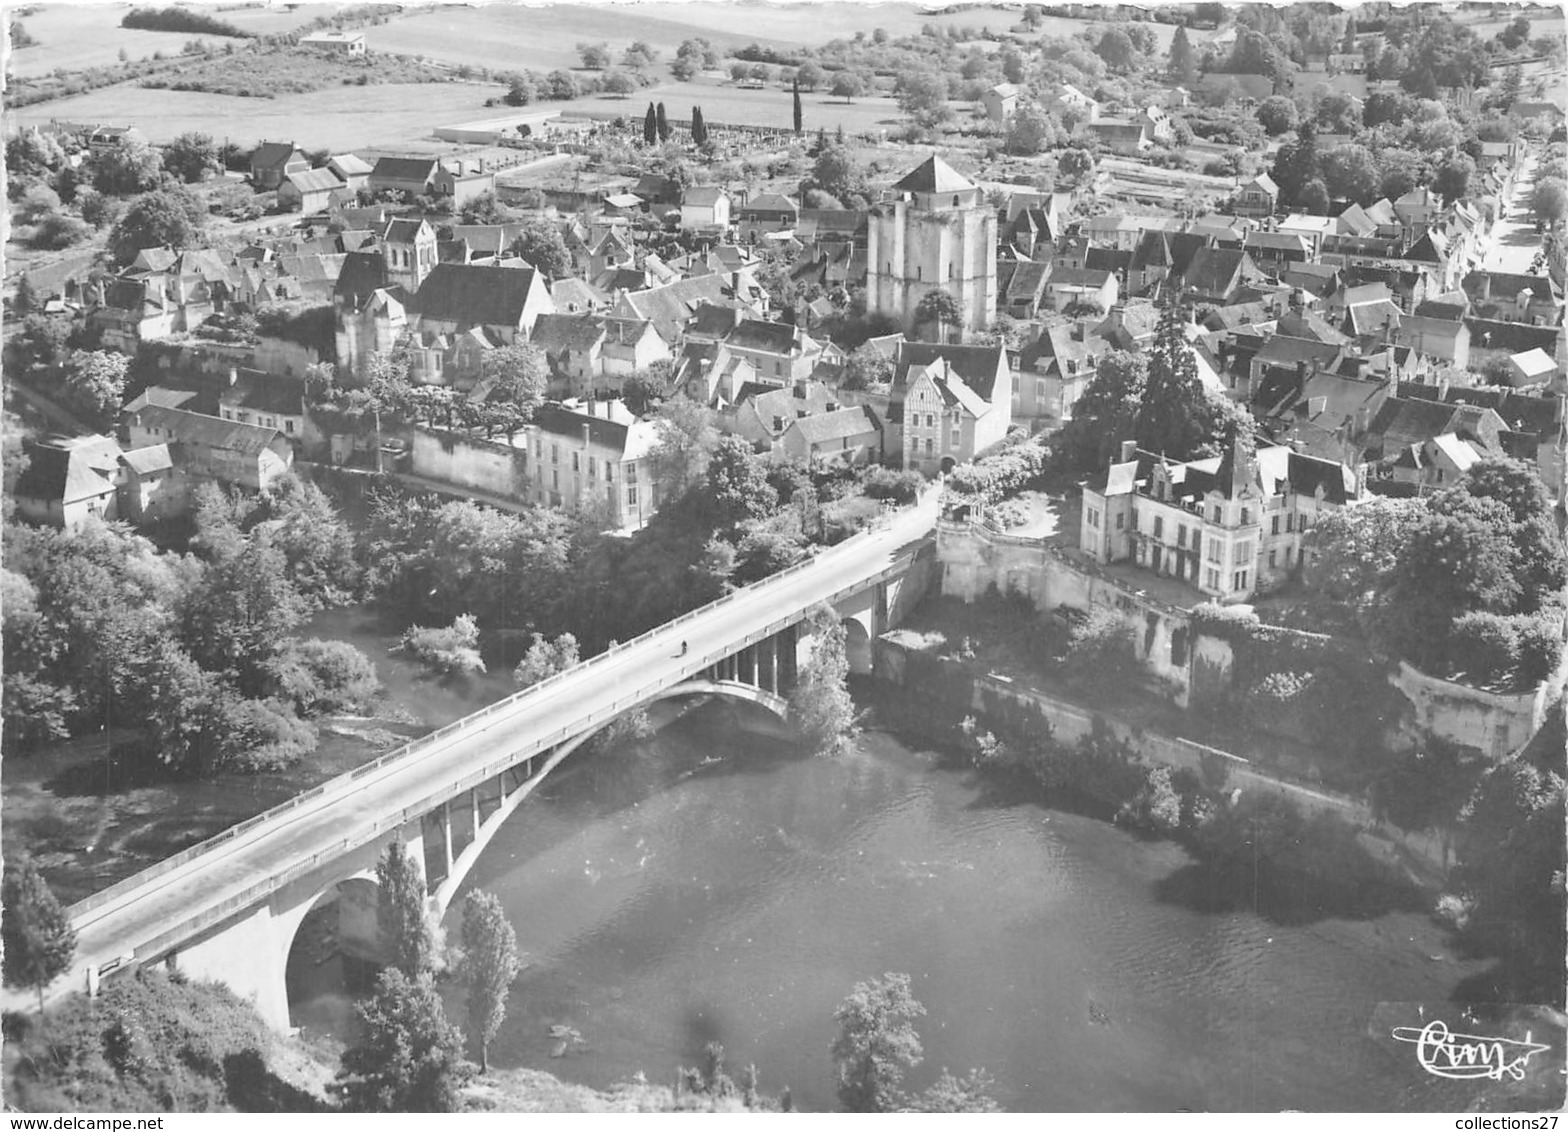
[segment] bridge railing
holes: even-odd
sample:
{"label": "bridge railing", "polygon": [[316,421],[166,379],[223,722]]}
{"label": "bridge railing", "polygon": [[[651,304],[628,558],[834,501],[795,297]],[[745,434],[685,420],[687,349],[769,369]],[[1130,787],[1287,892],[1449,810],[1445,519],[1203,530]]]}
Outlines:
{"label": "bridge railing", "polygon": [[[872,539],[885,524],[879,523],[749,586],[738,588],[702,606],[652,628],[626,642],[619,642],[605,651],[399,747],[363,765],[332,778],[70,905],[66,913],[74,920],[177,869],[294,810],[311,801],[412,756],[456,734],[479,727],[494,716],[510,710],[590,668],[643,643],[673,627],[705,615],[738,600],[741,596],[774,586],[814,565],[822,553],[833,553]],[[799,618],[794,616],[772,629],[772,633]],[[564,738],[582,729],[581,724],[558,738]]]}

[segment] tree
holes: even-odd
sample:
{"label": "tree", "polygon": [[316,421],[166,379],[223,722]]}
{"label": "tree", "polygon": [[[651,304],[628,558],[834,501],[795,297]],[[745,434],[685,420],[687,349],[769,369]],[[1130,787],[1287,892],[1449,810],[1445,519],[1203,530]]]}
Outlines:
{"label": "tree", "polygon": [[803,125],[803,113],[800,92],[800,82],[798,72],[792,83],[792,114],[793,132],[798,136],[802,133]]}
{"label": "tree", "polygon": [[1095,52],[1113,72],[1126,73],[1134,68],[1136,56],[1132,41],[1127,32],[1123,27],[1112,25],[1101,37],[1095,48]]}
{"label": "tree", "polygon": [[414,626],[404,632],[400,646],[429,668],[444,675],[486,672],[486,667],[478,648],[479,632],[477,621],[471,614],[460,614],[454,618],[450,625],[443,627]]}
{"label": "tree", "polygon": [[1094,156],[1087,148],[1073,147],[1062,152],[1058,158],[1057,165],[1058,172],[1067,182],[1075,184],[1081,183],[1093,174],[1096,164]]}
{"label": "tree", "polygon": [[31,856],[23,852],[11,855],[5,865],[3,887],[3,971],[5,986],[36,989],[40,1009],[43,1013],[45,988],[70,967],[76,948],[75,934],[66,913],[39,872]]}
{"label": "tree", "polygon": [[836,74],[829,92],[831,96],[843,98],[846,104],[863,94],[864,84],[858,75],[845,69]]}
{"label": "tree", "polygon": [[459,1030],[446,1019],[440,996],[428,974],[412,979],[396,968],[381,972],[373,999],[356,1007],[362,1033],[357,1043],[344,1051],[338,1076],[332,1087],[346,1110],[354,1112],[455,1112],[460,1108],[459,1090],[471,1075],[473,1067],[462,1057],[463,1039]]}
{"label": "tree", "polygon": [[530,76],[525,73],[519,73],[511,78],[505,100],[508,106],[525,106],[531,104],[536,96],[536,89]]}
{"label": "tree", "polygon": [[897,96],[898,105],[902,111],[909,115],[923,128],[932,128],[951,118],[954,113],[948,103],[948,88],[945,76],[931,71],[916,71],[901,75]]}
{"label": "tree", "polygon": [[660,360],[646,369],[635,371],[622,379],[621,398],[629,410],[638,418],[656,410],[673,392],[671,381],[671,368],[668,361]]}
{"label": "tree", "polygon": [[247,537],[236,532],[200,532],[200,548],[212,558],[200,581],[184,601],[182,636],[193,657],[208,671],[230,674],[238,690],[247,697],[263,695],[269,682],[269,666],[307,614],[307,605],[288,575],[288,563],[270,528],[258,525]]}
{"label": "tree", "polygon": [[905,1072],[922,1062],[924,1051],[913,1021],[927,1012],[913,996],[908,974],[887,972],[880,978],[857,984],[833,1015],[839,1029],[830,1049],[837,1070],[838,1096],[845,1111],[857,1113],[893,1112],[899,1107],[899,1091]]}
{"label": "tree", "polygon": [[1422,500],[1375,497],[1360,507],[1335,509],[1319,517],[1304,541],[1305,578],[1309,593],[1322,599],[1321,604],[1333,613],[1347,612],[1362,623],[1363,630],[1369,628],[1391,580],[1401,552],[1426,514],[1426,504]]}
{"label": "tree", "polygon": [[1318,177],[1318,163],[1315,122],[1308,118],[1298,126],[1294,140],[1282,146],[1276,156],[1271,177],[1281,189],[1281,195],[1290,204],[1298,204],[1306,185]]}
{"label": "tree", "polygon": [[553,640],[548,639],[538,633],[534,633],[530,647],[514,670],[514,681],[519,688],[526,688],[577,665],[580,659],[577,639],[572,634],[564,633]]}
{"label": "tree", "polygon": [[808,59],[797,70],[795,76],[797,87],[802,86],[814,91],[821,85],[825,78],[825,72],[815,61]]}
{"label": "tree", "polygon": [[1562,177],[1546,176],[1537,181],[1531,195],[1531,208],[1537,219],[1545,224],[1554,226],[1568,216],[1568,184]]}
{"label": "tree", "polygon": [[184,189],[172,188],[145,193],[134,199],[112,229],[108,238],[109,247],[116,260],[123,265],[130,262],[145,248],[166,246],[176,249],[188,247],[197,240],[205,215],[199,203]]}
{"label": "tree", "polygon": [[798,673],[797,681],[788,698],[790,722],[814,753],[832,753],[839,749],[854,720],[854,705],[847,688],[849,668],[846,651],[846,631],[831,607],[815,608],[804,624],[812,640],[810,656]]}
{"label": "tree", "polygon": [[907,1111],[926,1113],[996,1113],[1002,1111],[990,1094],[996,1082],[983,1070],[974,1070],[961,1078],[944,1069],[937,1081],[912,1101]]}
{"label": "tree", "polygon": [[481,380],[492,384],[486,408],[498,411],[500,431],[512,432],[531,419],[543,401],[549,377],[548,363],[542,349],[533,343],[516,342],[486,351],[481,360]]}
{"label": "tree", "polygon": [[651,100],[645,114],[643,124],[643,140],[645,145],[652,146],[657,142],[658,136],[656,108]]}
{"label": "tree", "polygon": [[34,312],[40,305],[40,301],[37,291],[26,272],[23,272],[18,279],[12,306],[14,313],[19,316],[25,316]]}
{"label": "tree", "polygon": [[1007,140],[1007,149],[1010,153],[1027,156],[1037,154],[1058,144],[1064,140],[1064,135],[1057,121],[1037,103],[1030,102],[1018,107],[1009,125]]}
{"label": "tree", "polygon": [[476,225],[504,224],[514,220],[515,213],[498,199],[495,193],[491,191],[480,194],[463,202],[459,209],[459,219],[463,224]]}
{"label": "tree", "polygon": [[125,135],[111,147],[92,158],[93,186],[107,195],[124,196],[150,191],[158,185],[163,165],[160,153],[137,135]]}
{"label": "tree", "polygon": [[864,173],[851,152],[843,145],[831,144],[819,150],[814,164],[812,175],[802,189],[816,188],[841,200],[861,191],[864,186]]}
{"label": "tree", "polygon": [[694,144],[700,147],[705,146],[709,140],[709,133],[700,106],[692,106],[692,137]]}
{"label": "tree", "polygon": [[1172,83],[1189,88],[1196,82],[1198,77],[1196,54],[1191,44],[1184,25],[1178,25],[1173,37],[1170,50],[1167,74]]}
{"label": "tree", "polygon": [[131,360],[127,355],[107,350],[76,354],[65,374],[64,389],[70,405],[86,416],[100,422],[111,419],[120,409]]}
{"label": "tree", "polygon": [[655,63],[660,55],[659,51],[645,41],[638,40],[633,42],[623,53],[622,65],[627,66],[639,71],[643,70]]}
{"label": "tree", "polygon": [[602,70],[609,66],[611,58],[607,45],[603,43],[593,44],[578,43],[577,48],[582,65],[585,69]]}
{"label": "tree", "polygon": [[671,62],[671,73],[678,81],[685,82],[689,81],[696,77],[700,69],[700,62],[691,56],[679,55]]}
{"label": "tree", "polygon": [[426,911],[426,885],[421,864],[411,856],[401,839],[389,844],[377,866],[378,901],[377,922],[381,947],[391,967],[411,980],[431,973],[435,962],[435,939]]}
{"label": "tree", "polygon": [[1281,95],[1273,95],[1264,100],[1257,109],[1256,116],[1270,137],[1279,136],[1296,128],[1298,121],[1298,109],[1294,99]]}
{"label": "tree", "polygon": [[656,129],[659,142],[663,143],[669,140],[671,130],[667,120],[664,103],[662,101],[657,104],[656,111]]}
{"label": "tree", "polygon": [[1116,610],[1097,605],[1084,622],[1073,629],[1066,659],[1073,679],[1090,687],[1114,687],[1137,669],[1134,631]]}
{"label": "tree", "polygon": [[1331,203],[1328,190],[1322,178],[1311,178],[1297,193],[1297,203],[1302,210],[1310,215],[1327,216]]}
{"label": "tree", "polygon": [[551,72],[547,78],[545,88],[548,97],[553,100],[572,100],[579,96],[580,88],[576,76],[567,70],[559,69]]}
{"label": "tree", "polygon": [[628,74],[620,71],[611,71],[605,75],[602,81],[602,88],[608,93],[624,98],[628,96],[637,86]]}
{"label": "tree", "polygon": [[950,292],[940,288],[927,292],[917,303],[914,312],[915,325],[925,325],[935,322],[937,329],[937,341],[946,341],[946,328],[948,324],[958,324],[962,318],[962,311],[957,301]]}
{"label": "tree", "polygon": [[855,349],[846,360],[842,382],[843,389],[853,391],[867,389],[879,389],[890,386],[893,376],[892,360],[868,341]]}
{"label": "tree", "polygon": [[572,273],[572,260],[560,230],[553,223],[541,219],[527,223],[509,248],[513,254],[522,258],[550,279],[561,279]]}
{"label": "tree", "polygon": [[488,1045],[498,1032],[505,1015],[508,995],[519,968],[519,955],[514,931],[499,900],[492,894],[475,888],[465,898],[462,924],[463,976],[468,985],[468,1010],[470,1031],[480,1051],[480,1073],[488,1073]]}
{"label": "tree", "polygon": [[1345,92],[1335,91],[1322,98],[1316,109],[1315,121],[1323,131],[1338,134],[1353,134],[1360,130],[1363,124],[1362,111],[1354,98]]}
{"label": "tree", "polygon": [[1380,179],[1380,173],[1375,157],[1365,146],[1352,143],[1330,149],[1322,155],[1321,168],[1326,191],[1332,199],[1343,199],[1365,205],[1377,200]]}
{"label": "tree", "polygon": [[776,511],[779,506],[778,493],[768,481],[766,464],[752,451],[748,442],[738,436],[725,436],[719,440],[708,463],[707,472],[708,493],[715,511],[715,517],[720,526],[733,527],[747,521],[764,518]]}
{"label": "tree", "polygon": [[210,135],[197,132],[188,132],[178,136],[163,147],[162,161],[164,169],[179,180],[189,183],[202,181],[222,169],[216,144]]}
{"label": "tree", "polygon": [[679,393],[659,406],[655,419],[659,427],[659,437],[650,456],[654,480],[660,486],[663,498],[676,498],[698,483],[718,438],[713,410]]}
{"label": "tree", "polygon": [[122,203],[116,199],[103,194],[94,189],[85,189],[78,192],[75,202],[83,220],[97,230],[113,224],[117,220],[123,209]]}
{"label": "tree", "polygon": [[1431,185],[1432,189],[1444,198],[1445,204],[1454,202],[1468,195],[1471,183],[1476,171],[1475,161],[1467,154],[1456,153],[1443,162],[1437,169]]}

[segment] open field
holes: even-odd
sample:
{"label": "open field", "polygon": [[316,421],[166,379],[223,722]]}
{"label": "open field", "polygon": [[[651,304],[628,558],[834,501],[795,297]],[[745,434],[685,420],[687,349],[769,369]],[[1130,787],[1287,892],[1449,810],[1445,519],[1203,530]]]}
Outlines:
{"label": "open field", "polygon": [[[28,33],[39,41],[38,45],[15,52],[8,62],[8,71],[20,77],[44,75],[58,69],[73,70],[116,64],[121,48],[133,59],[148,58],[157,50],[169,55],[177,54],[185,42],[196,37],[188,34],[119,28],[119,23],[132,4],[88,5],[55,5],[42,8],[20,19]],[[226,42],[226,37],[206,36],[211,42]]]}
{"label": "open field", "polygon": [[243,145],[266,139],[291,140],[303,147],[351,150],[373,146],[398,147],[401,143],[422,139],[439,148],[430,135],[438,124],[481,117],[485,99],[504,93],[501,88],[484,84],[385,85],[334,89],[268,99],[245,98],[194,92],[161,91],[131,86],[108,88],[84,95],[34,105],[6,115],[7,124],[45,123],[52,118],[110,122],[138,127],[152,142],[166,142],[186,131],[196,130]]}
{"label": "open field", "polygon": [[[571,112],[604,113],[641,118],[649,102],[664,102],[670,118],[689,119],[692,105],[700,105],[708,123],[792,127],[791,92],[776,87],[761,90],[743,89],[718,80],[698,80],[686,83],[671,82],[641,90],[625,98],[598,96],[556,104]],[[822,127],[832,132],[841,124],[847,133],[871,133],[908,124],[893,99],[865,97],[846,104],[842,99],[830,98],[826,93],[802,92],[803,129],[811,133]],[[969,103],[954,103],[956,111],[966,114]]]}

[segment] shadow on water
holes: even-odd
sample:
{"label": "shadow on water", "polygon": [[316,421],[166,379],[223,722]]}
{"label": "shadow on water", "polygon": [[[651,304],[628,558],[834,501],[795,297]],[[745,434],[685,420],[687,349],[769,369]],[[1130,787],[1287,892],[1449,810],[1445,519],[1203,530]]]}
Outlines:
{"label": "shadow on water", "polygon": [[1198,862],[1179,868],[1154,883],[1154,894],[1159,901],[1202,913],[1221,914],[1248,910],[1280,926],[1302,926],[1326,919],[1371,920],[1396,912],[1421,912],[1430,908],[1430,900],[1416,885],[1385,875],[1307,872],[1302,870],[1226,865]]}

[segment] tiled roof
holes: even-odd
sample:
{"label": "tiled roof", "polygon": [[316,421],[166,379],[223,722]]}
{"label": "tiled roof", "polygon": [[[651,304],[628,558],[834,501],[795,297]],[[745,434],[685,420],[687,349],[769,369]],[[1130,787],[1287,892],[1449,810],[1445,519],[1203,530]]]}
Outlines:
{"label": "tiled roof", "polygon": [[996,388],[998,382],[1006,380],[1007,364],[1003,346],[958,345],[902,341],[898,345],[895,357],[895,384],[903,386],[911,368],[921,368],[942,357],[968,386],[989,402],[999,393],[1011,393]]}
{"label": "tiled roof", "polygon": [[594,314],[543,314],[537,319],[530,336],[530,342],[545,351],[547,355],[557,355],[565,351],[587,351],[604,338],[604,330],[602,320]]}
{"label": "tiled roof", "polygon": [[975,189],[974,184],[934,153],[892,186],[894,190],[921,193],[954,193]]}
{"label": "tiled roof", "polygon": [[302,156],[292,143],[262,142],[251,155],[250,162],[252,168],[260,168],[283,167],[296,155]]}
{"label": "tiled roof", "polygon": [[389,156],[378,159],[372,172],[372,177],[378,180],[390,180],[423,182],[427,181],[433,176],[438,164],[436,158],[404,157],[394,157]]}
{"label": "tiled roof", "polygon": [[515,326],[520,324],[525,306],[539,278],[533,268],[511,268],[477,265],[437,264],[421,285],[415,298],[415,306],[421,315],[428,318],[453,321],[461,325]]}
{"label": "tiled roof", "polygon": [[67,504],[108,494],[114,490],[115,474],[121,454],[120,446],[108,436],[90,436],[67,439],[61,438],[27,445],[28,464],[14,484],[14,495],[51,501],[58,499]]}
{"label": "tiled roof", "polygon": [[292,187],[301,193],[328,191],[342,187],[344,183],[332,170],[325,168],[317,168],[289,174],[286,180]]}
{"label": "tiled roof", "polygon": [[149,406],[136,414],[139,425],[151,429],[167,430],[172,440],[201,447],[230,450],[246,455],[257,455],[278,438],[278,429],[251,425],[178,409]]}
{"label": "tiled roof", "polygon": [[880,428],[873,409],[863,405],[858,405],[796,419],[790,427],[798,432],[808,444],[814,445],[859,435]]}
{"label": "tiled roof", "polygon": [[729,347],[789,355],[798,352],[797,327],[785,323],[748,319],[739,324],[725,337],[725,342]]}

